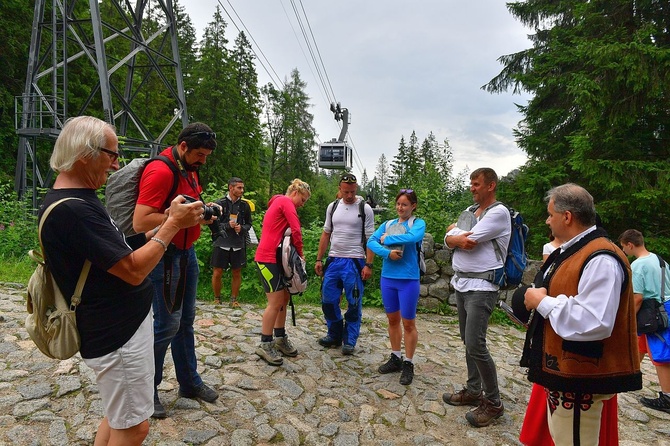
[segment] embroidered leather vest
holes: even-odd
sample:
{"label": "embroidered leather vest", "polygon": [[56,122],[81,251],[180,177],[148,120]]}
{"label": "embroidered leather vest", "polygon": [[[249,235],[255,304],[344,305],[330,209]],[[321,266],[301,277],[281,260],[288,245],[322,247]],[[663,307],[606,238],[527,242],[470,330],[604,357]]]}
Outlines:
{"label": "embroidered leather vest", "polygon": [[615,244],[603,237],[598,237],[586,243],[549,273],[545,280],[548,284],[548,295],[555,296],[561,294],[572,296],[578,294],[578,283],[585,265],[594,253],[606,251],[603,255],[611,255],[619,259],[620,266],[624,267],[625,287],[621,294],[613,331],[611,337],[598,341],[568,341],[561,338],[556,334],[548,320],[542,320],[541,337],[542,352],[541,361],[533,361],[529,370],[529,380],[536,382],[552,390],[601,394],[615,393],[640,389],[642,384],[637,343],[635,314],[630,266],[625,256]]}

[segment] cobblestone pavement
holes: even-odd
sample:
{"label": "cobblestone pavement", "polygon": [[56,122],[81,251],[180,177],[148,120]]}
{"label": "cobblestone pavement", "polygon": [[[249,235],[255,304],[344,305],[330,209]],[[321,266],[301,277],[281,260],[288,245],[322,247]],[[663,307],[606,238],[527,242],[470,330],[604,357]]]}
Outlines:
{"label": "cobblestone pavement", "polygon": [[[315,342],[326,330],[318,307],[301,305],[297,298],[297,327],[288,326],[288,333],[301,353],[295,358],[286,358],[282,367],[270,367],[254,354],[258,342],[262,309],[244,303],[237,309],[200,302],[196,323],[196,340],[199,369],[205,382],[219,391],[221,397],[213,404],[178,397],[174,371],[168,354],[166,377],[159,390],[170,417],[164,420],[153,420],[145,445],[300,445],[518,445],[518,435],[531,387],[518,364],[524,334],[513,327],[492,326],[489,331],[490,348],[496,360],[505,414],[491,426],[479,429],[471,427],[464,418],[467,408],[447,406],[441,399],[443,391],[462,388],[466,378],[463,348],[458,336],[456,317],[419,314],[417,321],[419,334],[414,383],[408,386],[399,385],[399,374],[381,375],[376,370],[390,353],[385,316],[379,309],[365,309],[361,337],[354,356],[343,356],[338,349],[324,349]],[[78,356],[65,361],[50,360],[37,351],[23,328],[25,309],[22,287],[6,284],[0,291],[0,445],[91,445],[101,416],[101,406],[93,375]],[[644,408],[636,400],[641,396],[658,392],[653,366],[646,359],[643,365],[645,388],[638,392],[619,395],[619,426],[622,445],[670,445],[670,415]]]}

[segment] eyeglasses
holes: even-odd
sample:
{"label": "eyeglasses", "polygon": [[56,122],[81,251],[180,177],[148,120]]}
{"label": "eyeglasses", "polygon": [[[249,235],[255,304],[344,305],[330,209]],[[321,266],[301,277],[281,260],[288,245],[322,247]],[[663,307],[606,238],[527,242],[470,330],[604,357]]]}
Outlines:
{"label": "eyeglasses", "polygon": [[400,189],[399,193],[406,194],[410,194],[414,192],[413,189]]}
{"label": "eyeglasses", "polygon": [[201,131],[200,132],[196,132],[189,135],[187,136],[205,136],[207,140],[208,139],[216,139],[216,134],[215,132]]}
{"label": "eyeglasses", "polygon": [[117,150],[117,152],[101,147],[98,148],[98,149],[103,152],[107,154],[108,154],[111,159],[112,163],[115,162],[119,158],[120,154]]}
{"label": "eyeglasses", "polygon": [[340,183],[344,182],[345,183],[357,183],[357,179],[355,175],[351,174],[345,174],[341,177],[340,182]]}

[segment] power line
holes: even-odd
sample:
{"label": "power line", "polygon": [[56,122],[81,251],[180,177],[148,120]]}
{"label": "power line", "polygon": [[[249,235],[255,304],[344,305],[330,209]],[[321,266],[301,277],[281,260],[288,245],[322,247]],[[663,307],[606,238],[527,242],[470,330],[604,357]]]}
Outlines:
{"label": "power line", "polygon": [[[284,83],[276,72],[258,44],[255,40],[252,34],[251,34],[242,20],[239,16],[229,0],[227,2],[233,11],[240,22],[246,33],[250,38],[269,66],[279,82],[277,83],[268,69],[255,51],[253,46],[250,48],[263,68],[268,75],[273,84],[279,89],[278,84],[284,85]],[[229,18],[231,22],[236,28],[238,32],[242,32],[220,0],[217,0],[219,4]]]}
{"label": "power line", "polygon": [[[328,102],[332,102],[330,98],[328,90],[326,86],[322,72],[322,68],[325,72],[325,67],[321,67],[317,62],[314,51],[312,43],[308,37],[306,32],[305,27],[295,4],[294,0],[290,0],[293,10],[295,16],[301,31],[304,40],[306,44],[312,60],[313,65],[316,70],[318,76],[318,80],[320,83],[328,99]],[[314,41],[314,46],[316,46],[316,42]]]}
{"label": "power line", "polygon": [[309,29],[310,34],[315,46],[324,74],[328,83],[328,88],[329,86],[333,98],[333,102],[337,102],[336,97],[331,84],[326,70],[316,40],[312,31],[311,25],[308,18],[303,5],[302,0],[299,0],[301,8]]}
{"label": "power line", "polygon": [[[282,0],[279,1],[291,28],[310,70],[318,85],[320,93],[328,104],[337,102],[336,97],[308,17],[303,4],[302,0],[298,0],[300,4],[300,9],[304,18],[305,25],[294,0],[290,0],[293,11],[301,31],[302,36],[310,54],[312,62],[311,64],[301,44],[297,33],[292,23]],[[252,51],[274,85],[279,89],[278,84],[285,85],[245,24],[229,0],[226,1],[233,13],[253,43]],[[353,159],[362,174],[363,171],[362,162],[353,141],[351,132],[347,131],[353,154],[355,155]],[[221,1],[216,0],[226,14],[233,25],[239,32],[243,32]],[[254,48],[255,47],[262,56],[266,63],[263,62]],[[316,143],[321,144],[319,136],[315,135]],[[316,70],[316,76],[312,69],[313,65]]]}

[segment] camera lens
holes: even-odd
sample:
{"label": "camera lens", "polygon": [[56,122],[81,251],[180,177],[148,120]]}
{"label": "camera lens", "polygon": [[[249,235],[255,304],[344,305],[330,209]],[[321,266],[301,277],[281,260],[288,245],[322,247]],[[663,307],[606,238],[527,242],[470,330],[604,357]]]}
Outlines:
{"label": "camera lens", "polygon": [[211,220],[213,216],[219,217],[221,216],[221,212],[218,206],[211,206],[203,205],[203,220]]}

